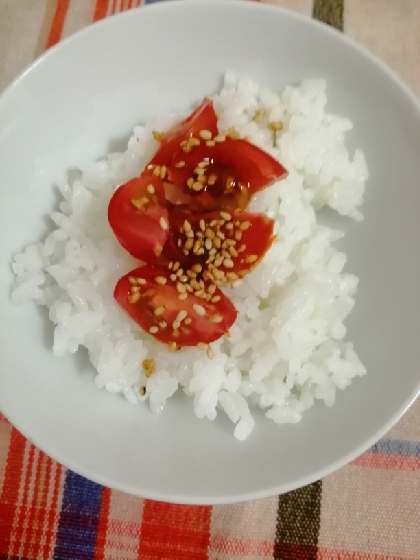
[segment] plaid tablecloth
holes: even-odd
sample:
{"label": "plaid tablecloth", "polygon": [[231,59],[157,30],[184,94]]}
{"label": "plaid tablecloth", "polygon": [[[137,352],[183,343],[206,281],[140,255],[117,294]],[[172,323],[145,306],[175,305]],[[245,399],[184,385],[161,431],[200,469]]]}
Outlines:
{"label": "plaid tablecloth", "polygon": [[[351,464],[325,479],[285,495],[237,505],[206,507],[172,505],[133,497],[98,485],[79,476],[53,461],[28,442],[0,414],[0,560],[36,559],[101,560],[161,559],[220,560],[243,559],[316,560],[420,560],[420,400],[384,438]],[[416,93],[420,96],[420,0],[269,0],[273,3],[322,20],[352,36],[388,63]],[[36,57],[60,40],[94,21],[155,0],[9,0],[0,0],[0,92]]]}

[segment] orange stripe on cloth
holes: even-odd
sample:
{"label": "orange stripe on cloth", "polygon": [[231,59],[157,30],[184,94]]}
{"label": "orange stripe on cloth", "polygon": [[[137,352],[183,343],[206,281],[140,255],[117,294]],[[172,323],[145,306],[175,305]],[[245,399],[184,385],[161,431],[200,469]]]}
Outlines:
{"label": "orange stripe on cloth", "polygon": [[2,491],[0,497],[0,551],[8,551],[10,544],[11,534],[21,483],[21,476],[26,443],[25,439],[17,430],[12,429],[8,456],[6,465],[4,481]]}
{"label": "orange stripe on cloth", "polygon": [[365,553],[361,552],[340,550],[323,548],[319,548],[317,552],[316,560],[416,560],[416,558],[412,558],[396,556],[383,555],[372,553]]}
{"label": "orange stripe on cloth", "polygon": [[53,20],[46,44],[45,48],[47,49],[59,42],[61,37],[62,32],[65,20],[69,6],[70,0],[57,0],[56,8]]}
{"label": "orange stripe on cloth", "polygon": [[154,560],[158,558],[171,558],[171,560],[207,560],[207,554],[210,536],[211,506],[187,506],[170,504],[145,500],[141,528],[139,553],[138,557],[144,560]]}
{"label": "orange stripe on cloth", "polygon": [[94,21],[97,21],[106,17],[108,8],[108,0],[96,0],[96,5],[94,15]]}
{"label": "orange stripe on cloth", "polygon": [[387,469],[399,471],[420,471],[420,457],[375,453],[366,452],[351,463],[353,465],[363,467],[381,469]]}

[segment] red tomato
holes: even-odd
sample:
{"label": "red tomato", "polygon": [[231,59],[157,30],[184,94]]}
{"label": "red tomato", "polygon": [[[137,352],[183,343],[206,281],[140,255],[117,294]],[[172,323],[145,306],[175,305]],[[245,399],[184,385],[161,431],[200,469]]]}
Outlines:
{"label": "red tomato", "polygon": [[256,267],[274,242],[277,237],[273,235],[274,221],[262,214],[253,214],[244,212],[236,213],[220,211],[203,214],[195,214],[188,216],[174,212],[170,213],[171,234],[165,247],[165,254],[168,259],[180,262],[182,267],[190,267],[196,262],[202,267],[204,279],[215,282],[219,285],[232,284]]}
{"label": "red tomato", "polygon": [[285,177],[287,172],[283,166],[268,154],[246,140],[227,139],[219,141],[202,142],[188,152],[181,149],[174,155],[173,162],[168,171],[168,180],[190,194],[192,199],[191,206],[192,211],[210,211],[222,208],[229,209],[246,209],[252,194],[266,187],[274,181]]}
{"label": "red tomato", "polygon": [[[114,291],[114,297],[120,305],[138,325],[160,342],[171,345],[173,349],[184,346],[195,346],[212,342],[218,339],[227,332],[236,319],[237,312],[230,300],[215,286],[205,283],[203,292],[207,297],[202,297],[186,291],[186,285],[192,290],[190,277],[182,275],[178,276],[176,282],[170,278],[168,267],[160,266],[143,266],[132,271],[119,280]],[[181,294],[187,294],[185,299],[179,299]]]}
{"label": "red tomato", "polygon": [[214,111],[212,100],[205,98],[201,104],[185,119],[173,127],[165,133],[161,141],[161,146],[151,161],[152,164],[169,166],[176,151],[180,149],[181,142],[193,136],[198,137],[201,130],[208,130],[212,136],[217,135],[217,117]]}
{"label": "red tomato", "polygon": [[161,178],[153,175],[150,171],[146,170],[140,177],[132,180],[117,189],[111,199],[108,209],[108,221],[121,245],[133,256],[145,262],[156,262],[160,255],[169,233],[168,228],[169,224],[163,182]]}

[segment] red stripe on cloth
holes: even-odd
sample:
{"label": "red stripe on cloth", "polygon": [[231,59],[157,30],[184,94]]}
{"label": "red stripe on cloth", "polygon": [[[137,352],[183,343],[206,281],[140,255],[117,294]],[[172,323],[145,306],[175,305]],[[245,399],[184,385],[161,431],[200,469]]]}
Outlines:
{"label": "red stripe on cloth", "polygon": [[33,558],[37,558],[41,557],[41,549],[46,540],[45,531],[48,528],[46,524],[46,517],[48,509],[47,499],[50,486],[51,466],[51,460],[46,455],[42,454],[39,463],[39,471],[40,475],[39,479],[42,485],[41,491],[39,497],[40,507],[36,509],[36,514],[34,520],[34,525],[37,530],[38,534],[29,553]]}
{"label": "red stripe on cloth", "polygon": [[96,543],[95,550],[95,560],[101,560],[104,558],[104,554],[107,538],[108,519],[111,495],[111,491],[108,487],[103,487],[102,494],[102,500],[100,513],[98,522]]}
{"label": "red stripe on cloth", "polygon": [[274,546],[272,541],[262,541],[242,539],[233,538],[217,535],[212,535],[210,541],[210,548],[217,553],[226,553],[243,556],[272,556]]}
{"label": "red stripe on cloth", "polygon": [[331,549],[323,548],[319,548],[318,551],[317,560],[417,560],[414,558],[400,557],[398,556],[380,555],[373,553],[365,553],[348,551]]}
{"label": "red stripe on cloth", "polygon": [[57,0],[56,8],[53,20],[46,44],[45,49],[47,49],[59,42],[60,40],[70,2],[70,0]]}
{"label": "red stripe on cloth", "polygon": [[24,437],[16,430],[12,428],[9,450],[5,471],[3,488],[0,498],[0,554],[7,555],[9,552],[11,534],[21,482],[21,477],[26,441]]}
{"label": "red stripe on cloth", "polygon": [[21,502],[17,510],[18,514],[14,524],[18,537],[15,542],[15,548],[10,551],[10,553],[21,557],[25,557],[26,550],[25,549],[30,543],[30,535],[33,525],[33,519],[35,512],[34,503],[34,495],[36,491],[36,479],[39,468],[39,451],[27,441],[28,449],[28,455],[26,471],[22,473],[24,478],[24,491]]}
{"label": "red stripe on cloth", "polygon": [[362,455],[352,462],[352,465],[364,467],[406,471],[416,471],[420,470],[420,457],[373,453],[367,452]]}
{"label": "red stripe on cloth", "polygon": [[183,506],[145,500],[144,504],[138,557],[144,560],[154,560],[158,558],[171,558],[171,560],[206,560],[210,537],[211,506]]}
{"label": "red stripe on cloth", "polygon": [[108,0],[96,0],[96,4],[95,9],[93,21],[97,21],[104,18],[107,14],[108,4]]}
{"label": "red stripe on cloth", "polygon": [[274,543],[274,558],[284,560],[318,560],[317,555],[317,547],[309,545],[298,544],[279,542]]}

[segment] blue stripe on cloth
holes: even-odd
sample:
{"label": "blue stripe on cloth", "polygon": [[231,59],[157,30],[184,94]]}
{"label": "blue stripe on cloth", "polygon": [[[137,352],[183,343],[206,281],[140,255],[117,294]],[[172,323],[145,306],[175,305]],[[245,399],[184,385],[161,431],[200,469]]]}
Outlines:
{"label": "blue stripe on cloth", "polygon": [[102,486],[92,482],[68,470],[66,474],[62,503],[57,532],[57,536],[53,559],[58,560],[94,560],[98,522],[100,514],[102,498]]}
{"label": "blue stripe on cloth", "polygon": [[378,441],[374,446],[370,448],[370,452],[374,453],[383,454],[388,454],[405,456],[420,457],[420,442],[409,441],[401,440],[397,440],[383,439]]}
{"label": "blue stripe on cloth", "polygon": [[143,4],[150,4],[159,2],[164,1],[166,0],[143,0]]}

